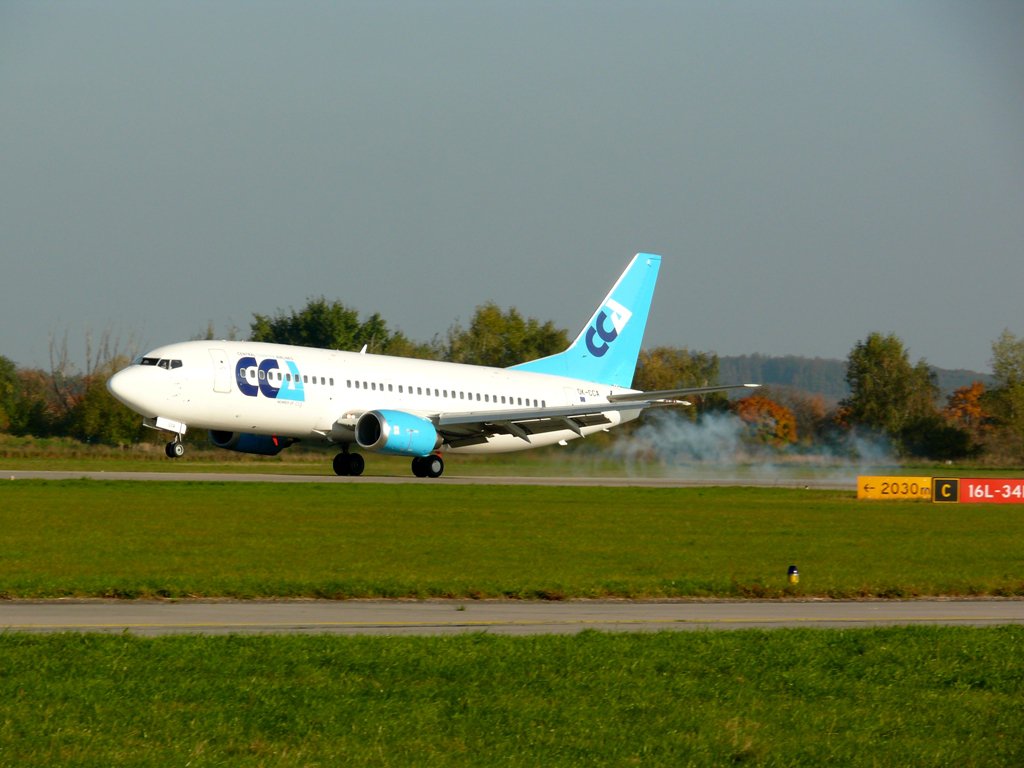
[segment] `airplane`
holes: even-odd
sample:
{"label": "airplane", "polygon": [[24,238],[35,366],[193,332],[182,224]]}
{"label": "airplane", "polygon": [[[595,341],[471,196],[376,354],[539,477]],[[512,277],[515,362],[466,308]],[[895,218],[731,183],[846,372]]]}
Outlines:
{"label": "airplane", "polygon": [[208,430],[213,446],[238,452],[271,456],[298,442],[338,447],[332,468],[338,476],[361,476],[366,460],[352,449],[410,457],[413,475],[439,478],[445,469],[442,454],[508,452],[567,442],[634,420],[647,408],[683,404],[692,395],[759,385],[745,384],[641,392],[631,386],[661,261],[657,254],[637,253],[569,347],[560,353],[505,368],[498,368],[388,356],[356,352],[246,341],[186,341],[155,348],[109,378],[107,385],[113,396],[142,416],[144,426],[170,433],[165,455],[176,459],[186,452],[182,439],[189,427]]}

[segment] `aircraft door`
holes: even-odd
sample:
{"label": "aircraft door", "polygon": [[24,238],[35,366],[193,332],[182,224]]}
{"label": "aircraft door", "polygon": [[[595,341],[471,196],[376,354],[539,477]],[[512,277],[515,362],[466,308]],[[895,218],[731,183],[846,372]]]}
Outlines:
{"label": "aircraft door", "polygon": [[223,350],[215,349],[209,350],[214,370],[214,384],[213,388],[215,392],[224,393],[231,393],[231,373],[228,367],[226,354]]}

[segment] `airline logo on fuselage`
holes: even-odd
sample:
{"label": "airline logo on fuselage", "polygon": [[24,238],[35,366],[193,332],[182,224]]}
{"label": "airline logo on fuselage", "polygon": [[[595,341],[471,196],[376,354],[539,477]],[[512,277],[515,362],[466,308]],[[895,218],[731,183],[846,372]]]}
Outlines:
{"label": "airline logo on fuselage", "polygon": [[[617,338],[632,316],[632,312],[613,299],[609,299],[596,317],[594,322],[586,331],[585,340],[587,348],[595,357],[603,357],[608,351],[611,343]],[[606,327],[610,321],[611,328]]]}
{"label": "airline logo on fuselage", "polygon": [[[304,389],[302,379],[296,364],[291,360],[280,361],[274,357],[258,361],[253,357],[241,357],[235,367],[236,379],[239,390],[243,395],[250,397],[262,396],[273,399],[281,400],[304,401]],[[282,373],[280,362],[288,369]]]}

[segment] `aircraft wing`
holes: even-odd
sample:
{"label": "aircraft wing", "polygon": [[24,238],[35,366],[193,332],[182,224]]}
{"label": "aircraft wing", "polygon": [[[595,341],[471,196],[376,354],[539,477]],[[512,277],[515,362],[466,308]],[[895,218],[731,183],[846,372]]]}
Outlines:
{"label": "aircraft wing", "polygon": [[[582,437],[582,428],[612,424],[606,413],[617,411],[635,411],[658,406],[687,405],[686,396],[746,387],[751,388],[761,386],[754,384],[743,384],[628,393],[609,395],[606,400],[562,406],[500,410],[445,412],[421,415],[433,423],[439,435],[453,448],[485,443],[490,437],[500,434],[513,435],[529,443],[532,435],[569,429]],[[360,413],[351,411],[335,421],[335,428],[353,432]],[[322,434],[330,434],[326,429]]]}
{"label": "aircraft wing", "polygon": [[461,447],[486,442],[487,438],[497,434],[511,434],[529,443],[531,435],[568,429],[580,435],[583,427],[595,426],[612,423],[604,413],[612,411],[638,410],[644,406],[634,402],[616,403],[594,402],[571,406],[495,411],[441,413],[431,418],[440,434],[451,447]]}

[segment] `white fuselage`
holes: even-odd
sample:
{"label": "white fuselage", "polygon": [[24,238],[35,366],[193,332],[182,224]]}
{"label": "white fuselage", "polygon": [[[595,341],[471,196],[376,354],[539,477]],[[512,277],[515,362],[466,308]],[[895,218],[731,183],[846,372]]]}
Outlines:
{"label": "white fuselage", "polygon": [[[264,343],[231,341],[190,341],[160,347],[110,379],[111,392],[145,417],[172,420],[192,428],[295,438],[299,440],[341,444],[354,442],[353,424],[360,414],[372,410],[393,409],[429,418],[441,414],[502,412],[606,402],[609,395],[634,391],[553,375],[459,364]],[[636,416],[637,412],[609,410],[604,425],[561,429],[531,436],[529,443],[511,434],[494,434],[485,442],[446,450],[468,453],[512,451],[547,445],[603,430]]]}

